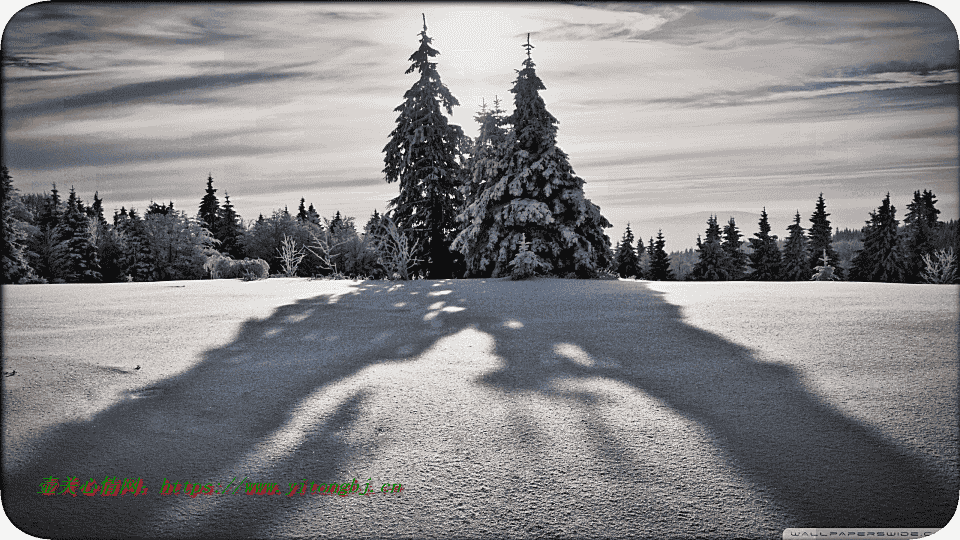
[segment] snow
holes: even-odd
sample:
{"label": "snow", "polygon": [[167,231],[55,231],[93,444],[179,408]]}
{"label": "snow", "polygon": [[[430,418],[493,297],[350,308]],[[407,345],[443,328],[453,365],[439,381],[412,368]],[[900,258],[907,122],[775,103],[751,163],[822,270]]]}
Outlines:
{"label": "snow", "polygon": [[[17,370],[3,380],[4,506],[11,519],[38,536],[267,537],[414,537],[559,536],[778,537],[786,527],[845,526],[943,526],[955,512],[957,492],[957,286],[850,283],[698,283],[540,279],[514,282],[508,279],[369,282],[275,278],[252,282],[229,280],[87,285],[3,286],[4,371]],[[36,495],[41,477],[142,477],[151,493],[118,499]],[[284,496],[160,497],[162,479],[227,483],[235,474],[282,485]],[[292,482],[344,482],[355,478],[360,483],[404,483],[402,496],[286,497]]]}

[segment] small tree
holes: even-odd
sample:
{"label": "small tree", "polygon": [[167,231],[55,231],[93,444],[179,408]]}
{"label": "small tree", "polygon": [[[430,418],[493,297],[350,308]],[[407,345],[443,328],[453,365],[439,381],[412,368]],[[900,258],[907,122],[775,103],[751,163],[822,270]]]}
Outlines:
{"label": "small tree", "polygon": [[529,243],[526,242],[525,235],[521,234],[521,238],[519,251],[509,264],[511,271],[511,278],[515,280],[519,280],[528,278],[548,272],[552,269],[552,265],[548,262],[544,261],[529,249]]}
{"label": "small tree", "polygon": [[825,249],[821,258],[822,264],[815,267],[815,273],[810,279],[816,281],[832,281],[841,279],[836,275],[834,273],[834,267],[829,264],[829,257]]}
{"label": "small tree", "polygon": [[956,259],[952,248],[938,250],[931,254],[924,254],[923,259],[925,267],[922,276],[923,282],[934,284],[949,284],[956,281]]}
{"label": "small tree", "polygon": [[294,239],[284,234],[281,246],[278,250],[284,272],[286,277],[295,277],[299,265],[306,255],[303,247],[298,247]]}
{"label": "small tree", "polygon": [[393,220],[387,216],[383,216],[380,221],[380,225],[374,235],[375,240],[373,247],[377,255],[377,261],[384,269],[388,278],[393,279],[409,280],[411,270],[422,261],[415,257],[419,250],[418,241],[412,241],[398,229]]}

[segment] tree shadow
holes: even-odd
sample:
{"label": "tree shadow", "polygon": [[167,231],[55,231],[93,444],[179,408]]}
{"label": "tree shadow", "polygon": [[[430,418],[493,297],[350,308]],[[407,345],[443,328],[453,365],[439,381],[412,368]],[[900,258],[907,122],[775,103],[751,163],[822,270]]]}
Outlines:
{"label": "tree shadow", "polygon": [[[535,298],[518,298],[514,304],[522,309],[509,315],[522,323],[509,330],[502,325],[484,329],[495,336],[496,354],[505,360],[504,368],[480,377],[479,382],[508,394],[536,392],[579,403],[593,421],[584,423],[585,439],[604,441],[596,453],[608,463],[623,463],[630,452],[623,443],[624,433],[614,433],[596,413],[603,393],[567,389],[569,381],[601,378],[606,383],[621,383],[642,392],[703,427],[730,464],[787,511],[794,521],[779,527],[944,527],[957,511],[959,481],[907,449],[892,442],[870,426],[847,416],[805,388],[798,370],[788,365],[759,360],[747,349],[684,322],[679,308],[663,300],[663,295],[639,283],[624,286],[633,292],[605,291],[600,284],[585,284],[577,315],[554,323],[532,308]],[[590,331],[577,331],[577,320],[589,322]],[[631,317],[611,320],[610,313],[630,313]],[[552,313],[564,312],[563,306],[552,306]]]}
{"label": "tree shadow", "polygon": [[[777,526],[944,526],[957,508],[957,479],[941,477],[919,458],[807,391],[793,367],[756,360],[749,350],[684,323],[679,309],[642,283],[571,281],[442,280],[404,283],[362,282],[345,295],[324,294],[277,308],[268,318],[247,320],[230,344],[208,351],[195,366],[158,384],[140,389],[88,420],[63,423],[43,436],[43,450],[13,470],[4,466],[3,503],[11,522],[39,537],[256,537],[270,535],[309,505],[341,504],[339,498],[287,497],[290,482],[345,482],[344,470],[376,458],[391,438],[355,432],[360,424],[378,421],[369,410],[373,391],[353,377],[371,366],[412,362],[443,338],[471,328],[491,335],[501,366],[470,381],[502,397],[526,463],[538,463],[536,448],[551,443],[542,420],[528,415],[516,404],[521,395],[535,395],[557,400],[581,416],[578,450],[597,462],[603,474],[627,478],[648,465],[624,441],[643,434],[614,427],[601,415],[603,392],[569,388],[570,381],[600,381],[644,393],[707,430],[726,461],[788,511],[796,522]],[[151,491],[142,496],[100,497],[37,494],[41,479],[51,476],[64,479],[142,478]],[[160,496],[163,480],[226,484],[234,477],[279,484],[283,494],[275,497],[238,495]],[[539,535],[554,525],[528,530],[501,523],[493,531]],[[638,513],[644,510],[642,494],[626,505]],[[610,515],[587,506],[580,513]],[[393,427],[380,422],[376,431],[388,433]],[[479,416],[484,412],[465,410],[464,415]]]}
{"label": "tree shadow", "polygon": [[[53,537],[256,536],[286,506],[300,500],[278,501],[273,498],[241,495],[200,495],[196,498],[159,494],[165,481],[228,485],[230,480],[279,483],[285,499],[291,482],[308,479],[311,483],[345,482],[342,469],[349,463],[376,454],[377,438],[359,440],[348,433],[364,416],[371,395],[363,388],[334,392],[337,383],[374,364],[414,360],[443,333],[417,315],[437,301],[426,289],[421,296],[409,295],[405,286],[382,282],[363,282],[344,295],[325,294],[279,307],[268,318],[247,320],[231,343],[205,353],[200,361],[183,373],[129,393],[112,406],[86,420],[68,421],[44,432],[40,451],[14,467],[4,455],[3,505],[11,521],[30,534],[48,538]],[[145,495],[112,497],[61,494],[69,477],[77,477],[83,485],[93,478],[101,486],[106,477],[142,479],[149,491]],[[39,495],[41,480],[53,476],[62,483],[55,496]]]}

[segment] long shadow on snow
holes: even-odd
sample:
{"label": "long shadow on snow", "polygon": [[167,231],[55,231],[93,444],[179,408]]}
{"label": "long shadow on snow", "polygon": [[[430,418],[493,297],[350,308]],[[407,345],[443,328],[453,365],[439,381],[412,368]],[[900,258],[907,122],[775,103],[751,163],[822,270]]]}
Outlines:
{"label": "long shadow on snow", "polygon": [[[483,376],[479,382],[508,394],[535,392],[578,402],[591,420],[584,428],[591,435],[582,439],[601,441],[596,456],[609,464],[629,455],[619,436],[596,415],[596,393],[560,390],[555,383],[564,380],[601,378],[622,383],[653,396],[680,414],[706,427],[734,467],[764,489],[797,520],[782,527],[944,527],[957,510],[959,481],[936,472],[915,455],[890,442],[867,425],[848,417],[804,388],[796,368],[755,359],[749,350],[685,323],[678,308],[641,283],[604,286],[604,282],[586,282],[578,299],[563,294],[551,295],[557,303],[542,303],[528,288],[514,289],[516,311],[502,314],[521,323],[522,327],[507,329],[501,324],[481,329],[494,335],[497,355],[505,360],[503,368]],[[588,359],[564,352],[571,344],[588,354]],[[611,318],[610,313],[629,313],[628,318]]]}
{"label": "long shadow on snow", "polygon": [[[584,427],[595,439],[607,441],[595,457],[616,468],[616,459],[629,460],[616,434],[595,415],[594,394],[557,391],[552,384],[559,379],[601,377],[639,389],[707,428],[737,469],[763,487],[799,520],[794,526],[943,526],[956,510],[957,488],[938,478],[922,462],[806,391],[793,368],[755,360],[746,349],[683,323],[679,309],[642,284],[555,280],[509,284],[510,301],[505,305],[483,296],[483,280],[432,282],[450,294],[431,297],[431,283],[396,285],[367,282],[340,298],[323,295],[278,308],[268,319],[247,321],[232,344],[210,351],[193,369],[139,393],[86,421],[64,424],[45,437],[47,450],[4,480],[3,502],[11,521],[40,537],[129,537],[133,536],[220,537],[262,536],[293,514],[308,499],[238,495],[200,496],[195,499],[158,495],[163,479],[226,483],[235,475],[282,485],[295,481],[338,482],[346,464],[375,456],[382,443],[346,440],[340,435],[366,416],[363,408],[370,395],[363,390],[344,396],[329,414],[312,420],[293,441],[275,440],[306,413],[302,402],[372,364],[413,360],[438,340],[470,327],[490,334],[505,365],[476,382],[504,393],[533,392],[565,398],[597,420]],[[142,477],[152,492],[140,497],[37,496],[40,479],[52,475],[64,478]],[[575,345],[597,360],[592,367],[559,355],[546,367],[540,359],[559,345]],[[517,414],[514,429],[530,431],[529,419]],[[506,321],[521,321],[523,328],[504,327]],[[627,319],[608,317],[609,312],[631,314]],[[544,283],[561,293],[544,295]],[[440,303],[463,311],[438,311]],[[420,317],[432,308],[436,318]]]}
{"label": "long shadow on snow", "polygon": [[[363,389],[341,397],[332,411],[297,428],[295,423],[308,413],[302,402],[373,363],[411,360],[431,345],[439,334],[410,313],[437,301],[437,297],[401,295],[407,307],[392,306],[394,285],[371,282],[361,284],[345,296],[322,295],[277,308],[267,319],[246,321],[231,344],[207,352],[201,361],[184,373],[135,392],[86,421],[65,422],[44,435],[44,450],[15,472],[4,472],[3,501],[8,518],[24,530],[39,537],[261,537],[303,499],[287,498],[288,483],[306,479],[316,483],[347,482],[342,469],[351,461],[367,459],[377,453],[377,439],[359,442],[343,437],[363,416],[370,392]],[[105,477],[142,479],[149,492],[139,496],[108,497],[61,494],[49,497],[37,494],[42,478],[59,477],[62,489],[70,476],[103,484]],[[164,481],[222,484],[225,488],[234,476],[242,481],[278,483],[283,496],[200,495],[196,498],[160,494]],[[324,497],[331,504],[338,504],[337,497]]]}

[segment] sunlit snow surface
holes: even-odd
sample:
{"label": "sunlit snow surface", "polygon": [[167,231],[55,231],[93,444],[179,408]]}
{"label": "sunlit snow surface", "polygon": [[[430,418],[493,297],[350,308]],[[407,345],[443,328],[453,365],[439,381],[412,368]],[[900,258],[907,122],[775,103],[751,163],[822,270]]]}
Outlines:
{"label": "sunlit snow surface", "polygon": [[[558,280],[453,280],[398,283],[273,279],[254,282],[227,280],[137,284],[3,286],[4,370],[18,373],[3,379],[4,507],[15,523],[36,521],[41,538],[67,534],[179,537],[336,537],[639,536],[778,537],[787,526],[923,526],[954,515],[957,490],[957,287],[843,283],[670,283]],[[138,498],[43,497],[35,494],[41,477],[142,477],[152,492]],[[234,476],[279,484],[282,496],[160,496],[163,479],[225,484]],[[402,496],[287,496],[292,484],[346,482],[356,478],[360,486],[403,483]]]}

